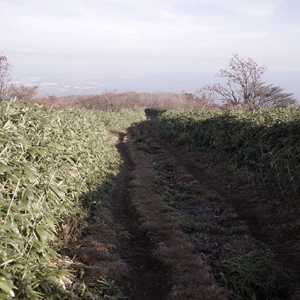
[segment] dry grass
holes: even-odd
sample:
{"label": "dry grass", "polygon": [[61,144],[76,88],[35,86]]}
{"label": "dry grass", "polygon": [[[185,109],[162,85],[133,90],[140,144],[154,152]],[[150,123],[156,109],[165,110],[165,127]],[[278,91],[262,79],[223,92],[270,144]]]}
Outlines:
{"label": "dry grass", "polygon": [[127,276],[128,270],[126,263],[117,255],[118,232],[115,228],[115,224],[112,219],[111,212],[107,209],[103,209],[93,213],[87,221],[87,226],[82,231],[82,236],[78,238],[74,246],[70,244],[66,254],[74,260],[82,270],[78,272],[82,274],[83,283],[84,282],[90,285],[104,280],[107,281],[120,281],[123,276]]}
{"label": "dry grass", "polygon": [[127,92],[123,93],[109,92],[95,95],[78,95],[57,97],[55,96],[33,97],[22,97],[22,100],[34,102],[45,106],[66,107],[70,106],[75,107],[89,109],[97,109],[111,111],[118,111],[122,109],[132,109],[134,110],[143,107],[148,107],[169,109],[180,108],[203,108],[208,109],[215,105],[204,99],[202,99],[195,95],[185,93],[181,94],[161,92],[163,93],[145,93]]}

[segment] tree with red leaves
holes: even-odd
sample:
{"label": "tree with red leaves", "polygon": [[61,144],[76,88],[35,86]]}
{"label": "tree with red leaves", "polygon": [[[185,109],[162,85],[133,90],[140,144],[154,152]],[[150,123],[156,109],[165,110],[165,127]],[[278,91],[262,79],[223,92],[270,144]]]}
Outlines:
{"label": "tree with red leaves", "polygon": [[225,69],[221,69],[217,75],[217,76],[222,77],[227,79],[225,86],[219,84],[207,85],[200,89],[197,93],[213,101],[217,100],[221,100],[224,105],[229,106],[241,104],[252,109],[258,106],[284,106],[295,103],[297,101],[291,96],[294,94],[283,93],[283,89],[278,86],[268,85],[261,81],[261,77],[265,72],[267,68],[264,66],[260,66],[250,58],[241,57],[237,54],[234,54],[233,58],[231,58],[229,64]]}

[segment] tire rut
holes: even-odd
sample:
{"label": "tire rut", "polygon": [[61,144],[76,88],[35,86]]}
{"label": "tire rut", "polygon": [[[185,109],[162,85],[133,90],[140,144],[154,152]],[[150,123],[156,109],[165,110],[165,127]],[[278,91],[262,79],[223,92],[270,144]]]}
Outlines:
{"label": "tire rut", "polygon": [[[259,212],[254,209],[249,207],[249,203],[241,201],[245,196],[242,192],[243,188],[251,196],[253,191],[249,191],[249,183],[232,186],[231,188],[225,187],[223,182],[218,182],[217,179],[209,174],[210,164],[202,159],[202,161],[197,158],[197,162],[192,158],[183,158],[183,155],[169,142],[159,137],[157,133],[153,131],[154,126],[149,121],[143,125],[144,132],[147,132],[148,137],[152,137],[155,142],[166,152],[168,157],[172,157],[178,163],[178,167],[182,167],[200,183],[203,189],[214,194],[219,195],[220,200],[233,208],[237,215],[236,221],[243,222],[248,226],[251,236],[253,236],[257,243],[262,245],[263,248],[267,247],[273,251],[275,255],[276,262],[279,272],[277,280],[278,288],[278,294],[275,299],[297,299],[300,295],[299,277],[300,273],[299,269],[300,263],[298,257],[290,252],[285,245],[274,244],[269,236],[266,236],[259,218]],[[232,179],[228,178],[229,182]],[[197,208],[192,207],[192,210]]]}
{"label": "tire rut", "polygon": [[[197,201],[180,204],[181,210],[177,210],[187,221],[193,219],[198,223],[201,229],[201,224],[206,221],[212,225],[210,230],[218,230],[224,225],[224,230],[231,230],[242,224],[247,224],[249,230],[242,234],[238,241],[262,245],[258,247],[264,250],[266,240],[263,236],[259,221],[254,212],[248,209],[241,201],[240,194],[235,193],[235,187],[229,189],[210,173],[209,162],[203,160],[196,162],[192,159],[185,158],[170,144],[156,135],[148,121],[129,128],[126,134],[120,134],[119,141],[116,146],[123,160],[123,164],[116,178],[111,201],[111,210],[114,221],[122,228],[124,237],[119,239],[118,253],[127,265],[129,270],[128,275],[123,277],[122,285],[124,292],[124,296],[134,300],[143,299],[147,300],[174,299],[199,299],[195,297],[185,298],[172,293],[180,274],[186,274],[188,281],[193,281],[190,272],[190,268],[186,262],[186,268],[176,269],[176,247],[172,248],[173,230],[179,238],[181,248],[187,245],[187,249],[192,252],[191,256],[199,258],[196,269],[201,272],[209,274],[220,271],[214,262],[220,258],[222,250],[220,240],[222,233],[211,234],[194,228],[185,228],[192,231],[192,236],[200,241],[200,245],[193,248],[187,241],[189,233],[185,235],[184,231],[175,226],[165,223],[160,223],[157,218],[169,218],[159,210],[160,201],[164,202],[163,195],[166,189],[171,188],[183,179],[189,177],[191,181],[196,180],[201,187],[202,192],[209,197],[201,204]],[[156,200],[154,195],[145,194],[146,202],[141,201],[142,205],[148,205],[150,197],[154,199],[146,210],[151,211],[157,211],[156,217],[151,216],[148,220],[141,221],[145,215],[139,211],[132,202],[136,200],[132,195],[135,180],[133,174],[138,169],[151,168],[155,165],[163,168],[165,179],[159,183],[165,186],[155,186],[155,181],[146,175],[147,169],[140,178],[137,187],[147,189],[148,184],[153,189],[158,189],[156,193],[158,197],[157,203],[151,206]],[[290,273],[290,282],[280,275],[277,279],[281,284],[277,297],[267,299],[297,299],[292,297],[291,284],[297,291],[296,274]],[[206,282],[201,291],[215,290],[215,297],[201,295],[201,299],[228,299],[224,290],[220,289],[216,283]],[[232,219],[229,219],[229,223],[223,224],[218,210],[220,203],[224,206],[233,208]],[[140,161],[136,160],[137,151],[141,152],[144,158]],[[172,267],[164,268],[164,258]],[[242,185],[238,189],[250,188]],[[286,266],[284,259],[279,259]],[[138,142],[132,148],[134,141]],[[141,149],[137,148],[139,142]],[[184,225],[189,227],[189,222]],[[260,296],[256,299],[264,299]],[[161,225],[166,227],[162,230]],[[185,260],[184,256],[180,259]]]}
{"label": "tire rut", "polygon": [[119,136],[119,141],[116,146],[121,156],[123,163],[119,173],[116,178],[111,200],[111,212],[115,223],[122,227],[122,236],[119,241],[118,252],[122,259],[127,265],[129,270],[129,274],[123,278],[121,284],[123,287],[124,296],[134,300],[158,300],[163,299],[162,284],[162,280],[158,270],[158,262],[152,257],[152,250],[149,244],[147,237],[138,232],[137,216],[131,206],[129,188],[131,178],[131,174],[134,170],[135,166],[126,145],[126,134],[122,133]]}

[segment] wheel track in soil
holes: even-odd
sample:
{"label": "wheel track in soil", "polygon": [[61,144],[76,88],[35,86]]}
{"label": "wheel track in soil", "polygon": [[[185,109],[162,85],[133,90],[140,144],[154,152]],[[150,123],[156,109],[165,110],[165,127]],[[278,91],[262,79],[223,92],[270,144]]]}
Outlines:
{"label": "wheel track in soil", "polygon": [[128,233],[128,237],[120,240],[119,246],[119,252],[121,257],[128,266],[130,273],[124,280],[122,284],[125,296],[133,300],[158,300],[163,299],[162,285],[161,282],[162,280],[160,275],[157,271],[158,262],[153,259],[152,255],[152,251],[147,238],[137,231],[138,226],[135,214],[131,206],[128,188],[131,180],[131,174],[134,169],[134,163],[131,158],[127,147],[124,140],[126,136],[123,132],[119,137],[119,141],[116,146],[121,156],[123,163],[120,171],[115,180],[115,186],[112,193],[111,206],[112,216],[116,223],[120,224],[123,229]]}
{"label": "wheel track in soil", "polygon": [[[259,220],[261,213],[260,208],[249,207],[249,202],[242,200],[245,195],[240,191],[244,188],[249,190],[249,183],[242,184],[238,187],[224,188],[220,182],[218,182],[208,174],[205,160],[196,162],[189,159],[182,159],[182,155],[179,154],[169,142],[160,138],[150,130],[148,130],[148,134],[158,139],[161,144],[179,163],[182,166],[200,183],[204,189],[219,194],[221,199],[233,208],[237,215],[239,220],[247,225],[251,234],[256,240],[258,242],[270,249],[274,253],[277,266],[281,270],[278,276],[277,282],[279,285],[279,293],[276,299],[284,300],[291,299],[296,300],[300,299],[300,261],[299,256],[289,249],[288,243],[285,244],[274,242],[273,237],[265,233],[263,227],[263,222]],[[272,209],[269,204],[265,204],[262,210]],[[252,191],[248,192],[250,198],[253,196]],[[228,178],[229,182],[232,178]]]}
{"label": "wheel track in soil", "polygon": [[[133,299],[157,300],[164,299],[172,300],[199,299],[207,299],[222,300],[226,299],[224,292],[216,283],[208,266],[204,261],[201,254],[197,253],[193,245],[186,240],[183,232],[173,223],[166,220],[169,216],[164,212],[163,201],[160,194],[153,197],[152,193],[155,186],[153,174],[147,173],[151,168],[151,164],[145,156],[141,155],[142,159],[134,157],[139,152],[133,142],[134,128],[130,127],[126,134],[120,134],[119,141],[116,146],[123,160],[123,165],[115,180],[115,183],[110,204],[113,221],[129,233],[130,239],[119,239],[118,254],[127,265],[129,272],[128,276],[123,276],[123,281],[118,283],[123,287],[124,296]],[[141,211],[131,203],[140,197],[144,199],[140,201]],[[166,153],[154,155],[156,161],[165,160]],[[132,196],[131,190],[135,191],[135,187],[142,192]],[[190,269],[195,273],[192,277],[189,273]],[[144,189],[148,191],[145,195]]]}
{"label": "wheel track in soil", "polygon": [[[123,227],[123,229],[129,233],[129,239],[121,239],[118,252],[122,258],[127,264],[130,271],[128,276],[124,278],[122,283],[124,290],[124,295],[133,300],[143,299],[146,300],[156,300],[165,299],[167,288],[171,288],[166,281],[166,274],[167,270],[161,267],[160,263],[153,254],[153,246],[143,232],[139,230],[138,217],[135,210],[132,206],[130,195],[130,188],[132,177],[132,173],[135,169],[135,164],[132,158],[133,152],[128,147],[128,139],[132,139],[134,132],[142,129],[131,127],[126,134],[120,134],[119,141],[116,146],[123,160],[123,165],[115,181],[115,187],[112,194],[111,207],[112,215],[115,221]],[[247,224],[252,234],[262,243],[267,242],[264,238],[259,224],[259,220],[243,205],[238,203],[237,199],[227,191],[224,191],[221,185],[208,175],[205,169],[205,162],[203,162],[204,168],[197,166],[192,160],[184,159],[173,148],[167,141],[159,140],[160,145],[163,149],[164,153],[162,157],[156,158],[158,162],[165,160],[163,156],[167,157],[172,157],[178,160],[179,165],[195,178],[209,193],[217,193],[223,198],[231,197],[232,201],[229,201],[238,212],[238,218]],[[290,284],[299,286],[296,282],[299,272],[292,273],[291,283],[285,282],[286,285]],[[148,124],[142,130],[146,131],[148,135],[156,139],[158,138],[151,130]],[[285,290],[284,294],[275,299],[291,299]],[[291,262],[287,256],[286,264],[282,258],[281,263],[287,265]]]}

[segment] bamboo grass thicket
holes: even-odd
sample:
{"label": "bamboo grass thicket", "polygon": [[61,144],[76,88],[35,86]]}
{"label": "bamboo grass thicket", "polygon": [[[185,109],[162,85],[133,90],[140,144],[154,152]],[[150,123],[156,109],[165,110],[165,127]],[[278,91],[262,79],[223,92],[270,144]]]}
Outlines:
{"label": "bamboo grass thicket", "polygon": [[[57,252],[63,243],[64,233],[68,219],[79,223],[86,217],[91,206],[101,206],[103,198],[107,197],[113,175],[120,166],[120,157],[112,142],[110,133],[107,126],[125,126],[126,120],[122,111],[117,114],[91,110],[43,108],[35,104],[19,104],[12,101],[1,101],[0,106],[0,264],[0,299],[43,299],[50,295],[52,299],[63,299],[67,297],[66,286],[71,278],[70,261],[62,258]],[[121,124],[114,124],[112,120],[120,120]],[[90,196],[97,191],[96,196]]]}
{"label": "bamboo grass thicket", "polygon": [[283,195],[288,192],[293,191],[294,195],[298,196],[300,185],[300,149],[299,145],[300,137],[300,110],[295,107],[291,106],[289,107],[266,110],[261,108],[255,110],[247,111],[243,109],[223,110],[218,109],[213,111],[177,110],[170,111],[163,113],[157,121],[159,132],[179,144],[193,148],[205,154],[209,153],[215,157],[222,159],[226,158],[230,161],[232,165],[258,176],[260,181],[264,183],[272,183],[279,184],[282,188]]}

